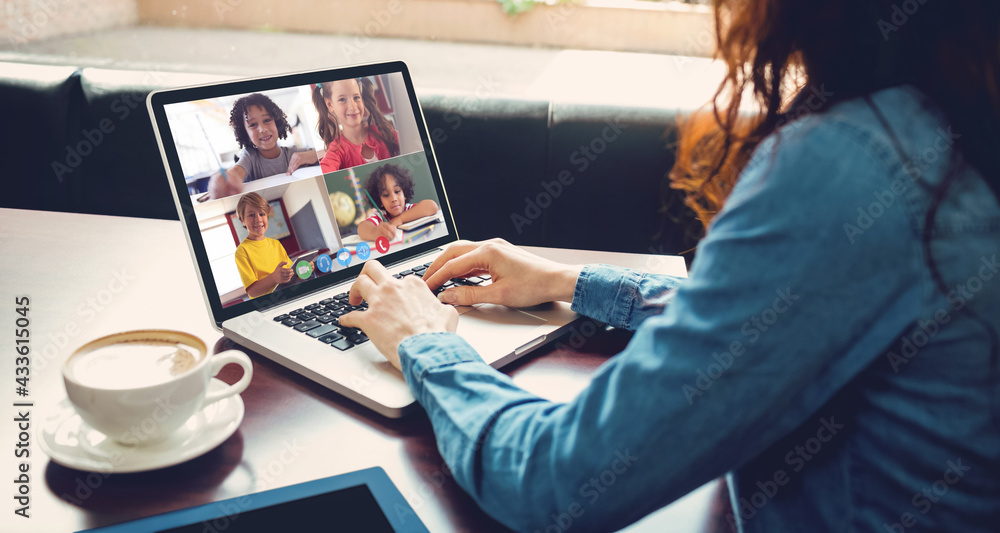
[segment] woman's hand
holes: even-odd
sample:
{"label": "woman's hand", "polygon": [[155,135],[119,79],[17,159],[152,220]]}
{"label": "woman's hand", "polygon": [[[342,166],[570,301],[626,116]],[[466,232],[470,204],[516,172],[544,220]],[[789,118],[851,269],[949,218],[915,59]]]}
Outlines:
{"label": "woman's hand", "polygon": [[438,296],[441,302],[458,305],[471,305],[477,303],[492,303],[514,307],[527,307],[553,301],[572,302],[576,282],[583,267],[558,263],[539,257],[520,249],[501,239],[494,239],[486,242],[457,242],[448,247],[429,267],[423,277],[430,289],[435,289],[452,278],[489,274],[492,278],[492,284],[483,287],[471,286],[454,287],[443,292]]}
{"label": "woman's hand", "polygon": [[436,332],[453,332],[457,329],[458,313],[453,307],[442,305],[427,288],[426,284],[415,276],[408,276],[397,280],[376,260],[366,262],[358,278],[352,286],[349,295],[350,305],[358,305],[363,300],[368,302],[368,310],[346,313],[339,320],[341,326],[360,328],[395,368],[401,369],[398,351],[399,344],[408,337],[421,333]]}

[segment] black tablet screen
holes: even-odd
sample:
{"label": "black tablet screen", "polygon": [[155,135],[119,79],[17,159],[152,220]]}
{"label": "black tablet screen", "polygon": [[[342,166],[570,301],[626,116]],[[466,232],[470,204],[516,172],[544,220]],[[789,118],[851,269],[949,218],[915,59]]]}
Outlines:
{"label": "black tablet screen", "polygon": [[213,519],[166,530],[162,530],[158,533],[246,533],[293,531],[308,531],[393,533],[393,529],[367,486],[360,485],[257,509],[241,511],[239,503],[250,501],[239,498],[225,501],[228,505],[219,507],[224,515]]}

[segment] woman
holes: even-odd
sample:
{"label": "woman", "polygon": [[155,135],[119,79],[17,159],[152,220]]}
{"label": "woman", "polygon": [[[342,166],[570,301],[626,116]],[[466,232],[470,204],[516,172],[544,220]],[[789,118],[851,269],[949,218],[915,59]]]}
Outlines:
{"label": "woman", "polygon": [[[571,403],[555,404],[533,397],[481,362],[454,332],[455,312],[438,304],[417,279],[393,280],[377,264],[369,263],[352,289],[352,301],[369,300],[369,311],[344,316],[340,323],[361,327],[403,374],[434,425],[440,449],[456,479],[486,511],[516,530],[540,530],[611,530],[633,522],[715,477],[728,473],[733,505],[728,521],[743,531],[991,531],[1000,523],[1000,384],[996,365],[1000,324],[1000,171],[1000,94],[1000,6],[991,1],[787,0],[716,0],[718,54],[729,68],[710,113],[691,119],[682,131],[674,184],[690,192],[689,203],[711,225],[685,282],[604,267],[570,267],[544,262],[501,242],[455,244],[424,275],[431,289],[456,275],[488,271],[496,282],[488,288],[463,287],[442,294],[443,302],[529,305],[548,300],[570,301],[581,314],[637,331],[627,349],[599,369],[590,386]],[[760,113],[739,114],[743,89],[748,89]]]}

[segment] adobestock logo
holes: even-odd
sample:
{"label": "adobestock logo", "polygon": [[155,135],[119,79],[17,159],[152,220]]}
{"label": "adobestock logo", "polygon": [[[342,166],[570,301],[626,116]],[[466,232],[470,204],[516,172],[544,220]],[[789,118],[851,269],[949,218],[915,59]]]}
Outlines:
{"label": "adobestock logo", "polygon": [[687,384],[682,385],[681,389],[689,405],[693,405],[696,398],[706,393],[714,384],[734,363],[736,359],[743,356],[746,352],[746,346],[756,343],[764,332],[776,323],[780,315],[788,311],[801,296],[794,294],[790,288],[775,290],[776,296],[771,306],[763,311],[758,315],[753,316],[742,325],[741,332],[746,338],[747,342],[734,341],[729,344],[727,351],[713,352],[711,356],[714,361],[705,368],[697,371],[694,386]]}
{"label": "adobestock logo", "polygon": [[341,51],[346,61],[353,61],[353,57],[359,54],[371,44],[373,37],[380,37],[396,16],[403,12],[404,8],[400,0],[390,0],[384,8],[370,11],[370,19],[361,27],[355,27],[353,42],[349,44],[341,44]]}
{"label": "adobestock logo", "polygon": [[[926,515],[935,504],[950,491],[951,486],[958,484],[971,467],[963,464],[960,457],[953,461],[949,460],[945,462],[947,468],[943,473],[941,477],[919,491],[914,493],[910,503],[922,515]],[[889,533],[903,533],[909,528],[917,525],[920,521],[919,516],[909,512],[903,512],[899,518],[899,522],[889,523],[883,523],[883,530]]]}
{"label": "adobestock logo", "polygon": [[[525,207],[523,213],[512,213],[510,217],[515,229],[519,235],[523,233],[523,228],[529,225],[542,216],[543,210],[552,205],[553,201],[561,196],[567,187],[574,183],[576,178],[570,170],[566,169],[560,171],[555,180],[541,182],[542,191],[533,197],[525,197]],[[577,172],[582,173],[608,149],[609,145],[620,138],[629,125],[622,123],[620,118],[616,118],[612,121],[607,121],[600,134],[591,139],[589,143],[581,145],[569,156],[569,162],[575,166]]]}
{"label": "adobestock logo", "polygon": [[887,22],[885,19],[879,19],[877,23],[878,28],[885,42],[891,38],[893,32],[899,31],[900,27],[906,24],[909,20],[911,16],[915,15],[921,6],[927,3],[928,0],[904,0],[901,5],[892,4],[892,12]]}
{"label": "adobestock logo", "polygon": [[639,458],[631,454],[629,449],[616,450],[610,464],[595,476],[587,480],[579,487],[578,492],[581,497],[587,499],[583,505],[575,499],[567,506],[563,512],[551,513],[549,517],[550,521],[544,529],[534,529],[533,533],[564,533],[571,530],[574,523],[578,523],[587,511],[587,507],[598,502],[606,492],[622,478]]}
{"label": "adobestock logo", "polygon": [[[741,495],[735,504],[736,508],[726,516],[728,522],[732,531],[738,531],[737,520],[737,513],[742,523],[749,521],[778,494],[780,488],[788,484],[792,478],[786,470],[779,468],[769,477],[755,483],[757,490],[748,495]],[[837,423],[834,416],[821,417],[814,435],[789,450],[784,457],[785,464],[790,467],[792,473],[797,473],[804,469],[807,463],[816,457],[824,447],[846,428],[844,424]]]}
{"label": "adobestock logo", "polygon": [[[65,154],[61,161],[57,160],[51,161],[50,165],[59,183],[63,182],[67,175],[71,174],[82,165],[85,159],[92,154],[117,130],[118,126],[131,116],[144,115],[144,104],[147,93],[139,91],[125,94],[117,98],[110,103],[109,109],[114,117],[105,117],[96,121],[94,129],[82,128],[77,140],[66,145],[64,149]],[[155,70],[147,71],[139,83],[143,85],[149,85],[162,84],[164,79],[162,72]]]}
{"label": "adobestock logo", "polygon": [[[15,20],[8,20],[8,42],[16,48],[29,42],[44,38],[44,29],[54,19],[61,9],[60,2],[53,0],[37,0],[30,2],[18,2],[18,4],[27,4],[27,14],[18,18],[15,25]],[[17,10],[13,2],[4,2],[9,14]],[[19,25],[19,29],[14,28]]]}
{"label": "adobestock logo", "polygon": [[886,356],[895,374],[903,367],[916,357],[921,349],[930,344],[934,337],[951,319],[951,313],[962,310],[981,291],[985,288],[986,283],[995,278],[1000,271],[1000,262],[996,261],[998,255],[994,254],[990,257],[982,256],[975,274],[971,276],[963,283],[958,284],[944,296],[950,306],[937,309],[929,320],[918,319],[915,324],[900,340],[894,349],[887,351]]}
{"label": "adobestock logo", "polygon": [[[867,207],[861,206],[856,207],[857,217],[853,224],[849,222],[843,224],[842,228],[850,243],[854,244],[857,238],[865,234],[896,202],[897,197],[903,196],[907,192],[909,185],[903,178],[896,178],[887,189],[872,191],[873,200]],[[946,131],[944,128],[938,128],[936,137],[920,152],[916,156],[903,160],[903,171],[912,182],[919,182],[925,171],[948,154],[957,141],[962,135],[955,133],[949,126]]]}

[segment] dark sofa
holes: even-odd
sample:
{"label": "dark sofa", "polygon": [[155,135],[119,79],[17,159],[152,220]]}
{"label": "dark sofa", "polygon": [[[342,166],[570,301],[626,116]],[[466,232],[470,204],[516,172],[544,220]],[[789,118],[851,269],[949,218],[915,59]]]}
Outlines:
{"label": "dark sofa", "polygon": [[[680,253],[693,247],[698,229],[678,194],[665,186],[665,174],[672,166],[675,112],[591,103],[586,104],[462,94],[428,94],[416,87],[457,224],[464,239],[482,239],[499,236],[518,244],[644,253]],[[10,124],[19,126],[6,132],[6,194],[0,197],[0,207],[5,207],[168,219],[177,218],[145,104],[145,95],[153,89],[215,79],[211,76],[0,63],[0,105]]]}

